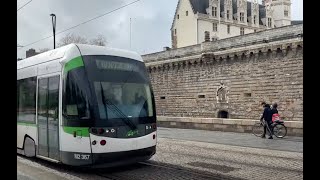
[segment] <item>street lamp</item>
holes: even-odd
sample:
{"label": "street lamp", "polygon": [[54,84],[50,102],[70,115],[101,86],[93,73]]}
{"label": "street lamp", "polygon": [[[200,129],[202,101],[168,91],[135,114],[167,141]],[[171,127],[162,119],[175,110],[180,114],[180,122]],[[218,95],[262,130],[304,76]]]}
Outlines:
{"label": "street lamp", "polygon": [[50,14],[50,15],[52,18],[53,31],[54,45],[54,50],[55,48],[55,37],[56,23],[56,15],[54,14]]}

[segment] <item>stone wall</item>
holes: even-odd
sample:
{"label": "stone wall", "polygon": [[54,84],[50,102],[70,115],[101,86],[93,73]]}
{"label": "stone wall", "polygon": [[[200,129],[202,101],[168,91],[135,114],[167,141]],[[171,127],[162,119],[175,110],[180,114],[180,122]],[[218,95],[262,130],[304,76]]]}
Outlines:
{"label": "stone wall", "polygon": [[280,115],[287,121],[303,121],[303,34],[302,24],[273,29],[265,31],[226,39],[213,42],[209,42],[183,48],[145,55],[143,57],[149,70],[156,100],[157,113],[159,116],[182,117],[209,118],[224,117],[236,119],[258,119],[262,111],[260,104],[263,100],[269,103],[277,102]]}

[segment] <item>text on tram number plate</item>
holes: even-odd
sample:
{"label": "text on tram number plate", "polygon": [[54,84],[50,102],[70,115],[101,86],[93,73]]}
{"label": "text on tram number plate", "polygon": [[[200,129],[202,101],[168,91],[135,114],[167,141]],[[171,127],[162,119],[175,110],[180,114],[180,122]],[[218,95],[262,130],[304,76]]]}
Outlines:
{"label": "text on tram number plate", "polygon": [[88,160],[90,157],[90,155],[76,154],[74,154],[74,158],[77,159]]}

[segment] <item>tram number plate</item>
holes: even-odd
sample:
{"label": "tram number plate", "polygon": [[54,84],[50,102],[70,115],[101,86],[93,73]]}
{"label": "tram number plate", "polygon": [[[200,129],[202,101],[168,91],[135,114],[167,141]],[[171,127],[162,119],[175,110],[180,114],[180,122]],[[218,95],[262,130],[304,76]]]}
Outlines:
{"label": "tram number plate", "polygon": [[74,154],[74,158],[77,159],[78,159],[81,160],[79,159],[84,160],[89,160],[90,156],[90,155],[76,154]]}

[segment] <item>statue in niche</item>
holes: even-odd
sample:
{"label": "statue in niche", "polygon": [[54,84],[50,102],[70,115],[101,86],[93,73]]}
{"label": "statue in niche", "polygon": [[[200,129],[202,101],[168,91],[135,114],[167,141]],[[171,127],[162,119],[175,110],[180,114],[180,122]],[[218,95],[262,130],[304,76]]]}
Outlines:
{"label": "statue in niche", "polygon": [[216,100],[217,98],[217,103],[228,103],[228,95],[229,91],[227,86],[226,86],[221,82],[219,87],[217,89]]}

